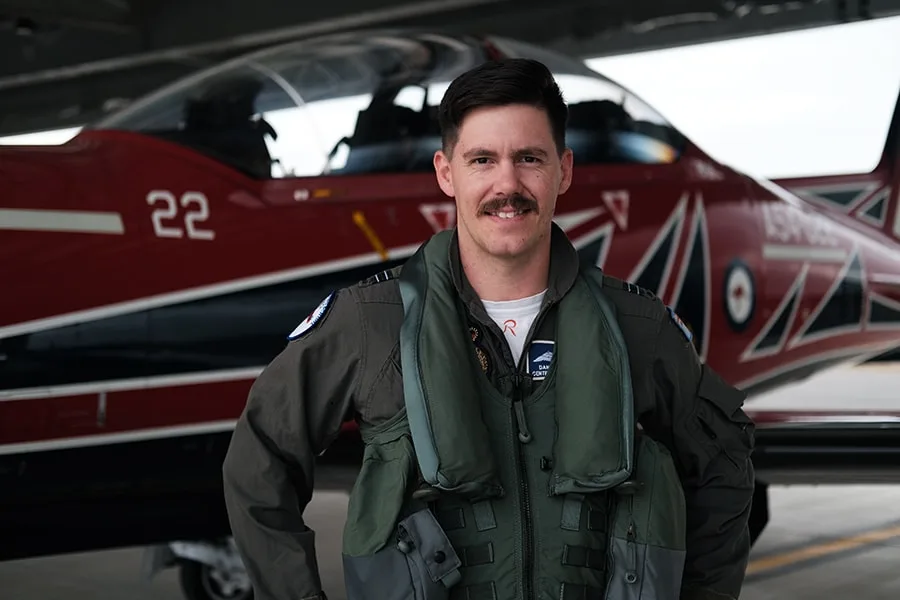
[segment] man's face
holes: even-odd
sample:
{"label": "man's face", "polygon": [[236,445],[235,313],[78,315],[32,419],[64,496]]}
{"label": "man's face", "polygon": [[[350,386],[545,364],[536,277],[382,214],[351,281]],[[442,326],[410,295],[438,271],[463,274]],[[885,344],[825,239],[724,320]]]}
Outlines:
{"label": "man's face", "polygon": [[461,243],[498,258],[513,259],[526,256],[544,241],[548,240],[557,197],[569,188],[572,172],[572,154],[568,148],[560,157],[554,142],[550,122],[544,110],[524,105],[510,105],[498,107],[484,107],[468,113],[460,126],[457,141],[449,157],[439,150],[435,155],[434,163],[439,184],[446,195],[456,198],[458,231]]}

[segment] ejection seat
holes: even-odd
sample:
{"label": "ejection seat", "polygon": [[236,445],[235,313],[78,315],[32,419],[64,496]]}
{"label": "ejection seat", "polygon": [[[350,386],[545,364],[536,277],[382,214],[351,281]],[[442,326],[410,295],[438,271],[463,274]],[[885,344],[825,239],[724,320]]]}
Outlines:
{"label": "ejection seat", "polygon": [[270,124],[261,118],[256,118],[255,100],[263,84],[258,80],[242,77],[221,82],[205,90],[199,98],[187,100],[183,110],[183,127],[176,129],[154,130],[146,132],[191,148],[226,164],[252,177],[262,179],[270,177],[273,162],[265,138],[268,134],[273,140],[277,139],[277,134]]}
{"label": "ejection seat", "polygon": [[365,109],[359,112],[354,132],[351,136],[342,138],[335,146],[329,156],[330,162],[342,146],[346,146],[348,153],[345,164],[341,167],[329,170],[330,174],[357,174],[407,172],[414,169],[417,158],[424,136],[428,135],[430,115],[426,112],[419,112],[405,106],[394,104],[392,100],[382,102],[374,101]]}

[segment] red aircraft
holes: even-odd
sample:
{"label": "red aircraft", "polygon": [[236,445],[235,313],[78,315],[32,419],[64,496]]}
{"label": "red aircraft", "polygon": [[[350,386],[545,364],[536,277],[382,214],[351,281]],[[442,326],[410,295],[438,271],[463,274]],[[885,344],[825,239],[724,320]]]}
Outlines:
{"label": "red aircraft", "polygon": [[[254,377],[284,346],[287,336],[330,291],[400,263],[434,232],[454,225],[454,204],[436,185],[431,158],[440,141],[435,110],[449,81],[465,69],[497,56],[529,56],[543,61],[555,72],[570,107],[568,139],[577,163],[573,187],[559,201],[557,217],[587,263],[654,291],[690,325],[700,357],[751,396],[769,390],[839,364],[860,362],[900,346],[900,191],[898,113],[894,117],[882,162],[874,172],[856,177],[771,182],[750,178],[707,155],[640,98],[572,58],[508,39],[407,32],[357,32],[278,46],[199,72],[131,105],[57,147],[14,147],[0,150],[0,257],[0,490],[0,553],[5,557],[229,535],[221,497],[220,463]],[[759,499],[753,516],[756,536],[765,524],[768,483],[890,477],[900,433],[885,426],[890,415],[839,419],[760,412],[758,445]],[[352,446],[352,428],[322,459],[324,464]]]}

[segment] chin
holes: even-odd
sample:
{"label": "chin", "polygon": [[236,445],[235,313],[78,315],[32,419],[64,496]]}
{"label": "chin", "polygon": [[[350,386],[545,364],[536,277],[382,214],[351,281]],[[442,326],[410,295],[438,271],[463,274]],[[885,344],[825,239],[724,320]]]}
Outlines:
{"label": "chin", "polygon": [[537,244],[537,240],[531,235],[499,234],[489,235],[484,240],[483,248],[493,256],[500,258],[506,258],[513,259],[532,252]]}
{"label": "chin", "polygon": [[532,253],[546,236],[538,222],[534,219],[534,215],[529,215],[525,218],[506,220],[483,216],[477,217],[470,227],[466,228],[470,240],[480,251],[495,258],[508,259],[513,259]]}

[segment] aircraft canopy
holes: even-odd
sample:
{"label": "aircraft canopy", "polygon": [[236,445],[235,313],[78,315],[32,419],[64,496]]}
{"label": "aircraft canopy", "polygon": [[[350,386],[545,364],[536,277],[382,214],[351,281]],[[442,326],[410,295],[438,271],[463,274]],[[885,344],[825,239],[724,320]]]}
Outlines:
{"label": "aircraft canopy", "polygon": [[631,92],[587,67],[583,62],[548,50],[509,39],[454,36],[429,33],[359,32],[301,41],[266,49],[201,71],[136,102],[89,128],[137,131],[194,148],[258,179],[268,178],[432,171],[432,155],[441,143],[436,111],[446,88],[454,77],[489,58],[489,53],[536,58],[546,64],[556,76],[571,111],[566,136],[578,164],[631,163],[665,163],[677,160],[684,138],[653,109]]}

